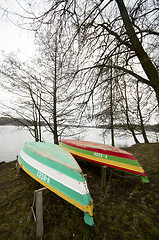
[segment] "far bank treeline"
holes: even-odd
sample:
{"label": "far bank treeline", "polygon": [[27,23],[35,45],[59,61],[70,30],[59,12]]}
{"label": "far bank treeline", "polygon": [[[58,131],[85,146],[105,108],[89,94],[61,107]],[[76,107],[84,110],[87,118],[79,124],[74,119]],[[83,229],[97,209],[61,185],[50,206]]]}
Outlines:
{"label": "far bank treeline", "polygon": [[[34,126],[34,122],[28,119],[14,118],[4,117],[0,117],[0,126],[4,125],[13,126]],[[96,126],[94,125],[90,126],[86,126],[74,125],[73,124],[69,125],[64,124],[64,127],[81,128],[94,128],[107,129],[111,129],[111,126],[109,125],[100,125]],[[150,124],[145,126],[145,130],[148,131],[159,132],[159,124],[150,125]],[[127,125],[118,124],[117,126],[117,123],[114,127],[115,129],[128,130],[128,129]],[[134,126],[133,126],[136,130],[140,128],[140,126],[134,124]],[[41,123],[41,126],[46,126],[46,124],[43,120]]]}

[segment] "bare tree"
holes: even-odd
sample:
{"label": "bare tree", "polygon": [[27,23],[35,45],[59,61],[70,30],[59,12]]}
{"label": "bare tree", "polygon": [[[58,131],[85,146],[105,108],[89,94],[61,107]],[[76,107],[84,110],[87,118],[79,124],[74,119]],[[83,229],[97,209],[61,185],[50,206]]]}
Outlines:
{"label": "bare tree", "polygon": [[[75,90],[81,111],[81,116],[86,113],[91,111],[90,117],[97,113],[96,105],[98,89],[106,89],[109,85],[112,95],[109,99],[113,99],[113,89],[112,81],[109,81],[109,77],[102,79],[103,72],[107,73],[108,69],[116,71],[118,79],[118,83],[124,87],[119,90],[124,103],[121,109],[125,115],[128,127],[133,135],[135,142],[138,142],[135,131],[133,121],[139,122],[137,116],[139,116],[141,128],[143,130],[144,122],[140,98],[141,90],[138,89],[138,103],[133,102],[135,111],[136,112],[132,114],[129,88],[127,86],[128,79],[130,79],[130,85],[136,87],[137,81],[141,83],[146,94],[148,88],[155,92],[158,104],[159,104],[159,81],[157,69],[157,41],[158,34],[157,25],[157,12],[158,8],[157,1],[130,1],[125,3],[121,0],[112,0],[108,1],[98,0],[93,1],[89,0],[82,2],[81,1],[50,1],[48,6],[36,8],[33,4],[28,3],[28,9],[23,16],[19,14],[17,16],[24,19],[26,24],[20,27],[30,27],[35,30],[41,30],[44,37],[48,29],[55,29],[56,22],[60,22],[60,34],[63,34],[65,42],[65,48],[63,48],[62,59],[60,59],[62,66],[66,56],[74,56],[76,60],[74,61],[76,69],[72,68],[74,72],[74,78],[71,77],[66,89],[70,89],[71,87]],[[58,53],[60,48],[49,48],[48,55],[51,60],[44,62],[48,64],[52,61],[52,66],[54,78],[53,82],[55,83],[58,93],[59,71],[57,74],[59,63]],[[114,115],[113,108],[114,103],[112,100],[111,105],[112,110],[110,112],[112,123],[112,130],[113,128]],[[44,45],[51,44],[55,46],[57,45],[50,41],[43,41]],[[60,111],[59,115],[54,113],[55,120],[60,119]],[[152,106],[152,112],[156,107],[155,100]],[[50,100],[45,99],[45,104],[48,108],[48,104]],[[52,97],[56,95],[53,90],[52,93],[48,92]],[[51,112],[56,109],[51,105]],[[102,94],[99,102],[104,99]],[[67,74],[70,67],[71,66],[67,66]],[[101,111],[105,111],[107,104]],[[57,128],[55,122],[53,127]],[[45,47],[45,57],[47,52]],[[57,42],[60,43],[60,37]],[[48,79],[51,76],[49,72]],[[61,99],[61,103],[65,101]],[[143,135],[146,141],[146,136]],[[69,99],[70,95],[66,98]]]}
{"label": "bare tree", "polygon": [[[149,85],[155,90],[157,99],[158,101],[158,106],[159,104],[159,79],[158,72],[155,66],[150,58],[144,49],[141,43],[138,38],[131,21],[124,3],[123,0],[116,0],[117,3],[120,11],[121,16],[125,26],[127,34],[130,40],[131,45],[131,49],[134,51],[140,62],[144,71],[146,74],[149,80],[148,86]],[[140,4],[143,4],[143,1],[141,1]],[[140,5],[140,9],[142,6],[143,5]],[[154,9],[154,11],[156,10],[158,9]]]}
{"label": "bare tree", "polygon": [[[13,119],[18,121],[21,126],[27,127],[33,137],[34,137],[35,141],[42,141],[41,120],[36,107],[37,104],[40,110],[41,101],[40,96],[37,95],[36,100],[36,106],[35,104],[31,97],[33,93],[35,90],[35,85],[33,90],[30,83],[34,80],[35,80],[32,74],[31,75],[32,69],[30,68],[27,73],[25,66],[26,67],[24,63],[20,63],[12,54],[12,56],[8,56],[4,61],[2,66],[1,67],[0,71],[1,77],[1,87],[5,90],[9,92],[12,92],[14,96],[11,100],[11,102],[7,104],[3,103],[5,110],[3,113],[3,115],[7,116]],[[36,90],[37,92],[37,88],[36,86]]]}
{"label": "bare tree", "polygon": [[[69,39],[67,50],[69,50],[71,45],[78,41],[78,45],[80,53],[85,51],[86,55],[94,58],[93,67],[97,68],[110,67],[109,62],[109,58],[116,54],[120,54],[121,58],[126,60],[119,61],[118,65],[112,64],[113,67],[137,78],[137,80],[152,87],[156,93],[157,101],[159,101],[159,80],[157,68],[152,59],[152,53],[150,57],[143,46],[147,40],[153,39],[154,43],[154,51],[156,51],[157,45],[156,43],[158,34],[157,29],[157,12],[158,8],[157,1],[139,1],[128,3],[127,8],[122,0],[111,0],[106,2],[102,0],[92,2],[87,0],[80,3],[80,1],[72,1],[68,3],[67,1],[50,1],[47,9],[39,6],[37,10],[37,6],[27,2],[21,7],[25,13],[23,16],[17,13],[17,16],[24,19],[29,22],[33,22],[31,26],[35,29],[39,29],[45,25],[51,25],[55,23],[57,18],[60,16],[60,23],[62,27],[68,29],[67,36]],[[131,68],[130,67],[135,60],[138,59],[147,77],[143,77],[143,74],[140,75],[135,67]],[[25,10],[27,5],[30,10]],[[125,58],[128,53],[129,57]],[[91,62],[90,57],[88,62]]]}
{"label": "bare tree", "polygon": [[70,89],[70,83],[74,74],[74,69],[76,64],[76,60],[73,54],[73,49],[66,54],[66,49],[65,45],[67,41],[66,37],[63,32],[59,18],[56,23],[50,27],[51,26],[47,26],[44,31],[37,32],[36,37],[36,43],[39,50],[39,54],[41,67],[43,69],[42,73],[43,81],[45,96],[45,102],[43,99],[43,104],[45,104],[45,108],[49,114],[49,119],[53,124],[54,139],[54,143],[58,144],[58,139],[60,135],[64,132],[65,125],[68,129],[69,124],[73,123],[73,120],[77,114],[78,110],[74,103],[76,96],[75,86],[74,88],[73,84]]}

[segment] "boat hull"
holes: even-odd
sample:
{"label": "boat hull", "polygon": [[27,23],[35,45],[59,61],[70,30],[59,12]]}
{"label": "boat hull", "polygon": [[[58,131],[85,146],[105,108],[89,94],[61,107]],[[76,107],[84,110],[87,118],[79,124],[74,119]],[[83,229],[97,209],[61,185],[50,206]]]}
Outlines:
{"label": "boat hull", "polygon": [[61,140],[60,146],[64,148],[72,154],[72,155],[85,160],[93,162],[113,168],[117,169],[121,171],[130,173],[132,174],[141,176],[142,181],[147,183],[148,182],[147,175],[142,167],[134,156],[130,153],[121,149],[106,145],[92,142],[76,140],[72,140],[66,139],[65,140]]}
{"label": "boat hull", "polygon": [[87,185],[86,181],[82,173],[81,169],[74,158],[64,149],[57,145],[46,143],[37,143],[26,143],[23,148],[18,158],[19,164],[23,169],[27,173],[37,181],[58,195],[78,208],[84,212],[85,216],[85,222],[91,226],[94,224],[93,219],[93,204]]}

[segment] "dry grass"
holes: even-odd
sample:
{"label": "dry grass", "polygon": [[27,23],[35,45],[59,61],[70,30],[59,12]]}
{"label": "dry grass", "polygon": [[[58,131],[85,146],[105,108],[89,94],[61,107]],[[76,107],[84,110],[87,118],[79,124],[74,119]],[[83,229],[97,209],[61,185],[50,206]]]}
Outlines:
{"label": "dry grass", "polygon": [[[95,227],[90,227],[84,223],[82,212],[53,193],[48,190],[43,192],[44,214],[44,229],[45,233],[43,239],[51,240],[70,239],[85,239],[130,240],[155,240],[159,239],[159,186],[158,182],[159,178],[159,143],[151,144],[138,144],[124,149],[133,153],[140,163],[144,168],[148,175],[150,182],[149,184],[142,183],[140,178],[127,178],[128,174],[125,178],[112,174],[109,190],[104,201],[98,206],[94,206],[94,215]],[[34,180],[23,171],[20,175],[16,175],[15,162],[5,163],[0,165],[0,239],[7,240],[12,239],[16,240],[35,239],[35,224],[31,212],[31,207],[33,199],[34,190],[40,188],[40,184]],[[99,166],[92,164],[80,161],[80,166],[87,175],[88,184],[91,195],[95,203],[101,202],[104,192],[100,190],[100,174],[101,170]],[[109,179],[110,172],[108,170],[107,175],[107,179]]]}

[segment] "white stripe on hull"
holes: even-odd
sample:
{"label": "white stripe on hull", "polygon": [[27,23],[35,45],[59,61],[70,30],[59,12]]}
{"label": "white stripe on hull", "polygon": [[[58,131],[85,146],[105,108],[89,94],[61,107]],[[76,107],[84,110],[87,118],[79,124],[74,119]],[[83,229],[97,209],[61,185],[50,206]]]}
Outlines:
{"label": "white stripe on hull", "polygon": [[85,195],[89,193],[88,187],[86,182],[80,182],[64,174],[41,163],[34,159],[29,156],[22,150],[20,153],[20,154],[24,161],[34,168],[40,171],[48,176],[53,179],[67,187],[83,195]]}

